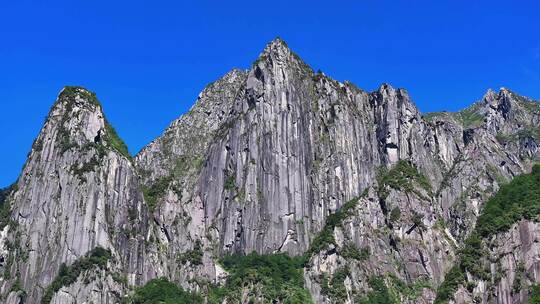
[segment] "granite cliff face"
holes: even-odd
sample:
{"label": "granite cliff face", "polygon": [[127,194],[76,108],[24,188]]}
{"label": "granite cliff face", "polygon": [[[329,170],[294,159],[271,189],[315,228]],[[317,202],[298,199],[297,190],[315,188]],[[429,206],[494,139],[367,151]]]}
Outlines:
{"label": "granite cliff face", "polygon": [[[233,253],[285,254],[303,257],[304,283],[315,303],[362,303],[385,293],[393,303],[434,303],[438,288],[460,257],[460,249],[471,234],[486,201],[515,176],[528,172],[540,158],[540,104],[505,89],[487,92],[483,98],[464,111],[421,114],[404,90],[385,84],[369,94],[348,82],[339,82],[311,69],[279,39],[270,42],[248,71],[233,70],[203,90],[192,109],[171,124],[165,132],[132,159],[112,128],[108,124],[94,95],[80,87],[63,89],[33,147],[20,178],[2,205],[7,214],[0,240],[4,274],[0,290],[7,303],[36,302],[49,292],[53,303],[114,303],[130,292],[128,287],[141,285],[154,277],[165,277],[187,289],[207,294],[212,286],[227,282],[227,271],[217,262],[221,256]],[[456,303],[468,303],[475,299],[483,303],[525,303],[528,296],[525,287],[538,281],[540,252],[535,248],[538,226],[532,218],[522,220],[496,237],[489,249],[501,259],[507,275],[497,284],[490,284],[490,292],[499,296],[478,298],[488,284],[481,280],[472,292],[462,285],[454,294]],[[78,266],[77,261],[91,260],[95,248],[109,250],[90,267],[84,267],[67,283],[53,289],[55,279],[62,275],[62,264]],[[529,275],[517,295],[511,284],[517,275]],[[522,248],[522,254],[509,256],[514,248]]]}
{"label": "granite cliff face", "polygon": [[[82,88],[68,87],[61,92],[32,148],[22,173],[16,184],[17,190],[11,193],[4,204],[11,204],[11,219],[3,229],[2,240],[8,251],[4,258],[2,292],[8,295],[6,303],[17,303],[16,297],[17,289],[24,290],[26,301],[30,303],[39,302],[57,275],[63,263],[71,264],[98,246],[111,251],[112,256],[107,265],[107,271],[100,274],[82,273],[88,278],[89,284],[104,284],[102,288],[89,290],[80,294],[80,289],[89,289],[78,284],[57,291],[52,299],[52,303],[100,302],[104,299],[113,299],[121,295],[127,286],[110,285],[106,279],[113,275],[125,277],[127,282],[135,284],[143,282],[141,274],[145,251],[144,239],[147,233],[148,214],[132,163],[125,155],[127,150],[121,145],[114,130],[107,122],[94,95]],[[93,267],[85,272],[94,272]]]}

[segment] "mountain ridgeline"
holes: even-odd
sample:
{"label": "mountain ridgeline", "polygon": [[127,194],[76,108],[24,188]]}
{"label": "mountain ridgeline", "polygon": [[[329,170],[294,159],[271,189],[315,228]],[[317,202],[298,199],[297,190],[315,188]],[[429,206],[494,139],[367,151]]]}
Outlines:
{"label": "mountain ridgeline", "polygon": [[64,87],[53,106],[16,183],[0,193],[0,302],[9,303],[502,303],[540,303],[540,164],[540,103],[503,88],[498,92],[489,90],[483,98],[460,112],[420,113],[405,91],[383,83],[375,92],[365,92],[349,82],[340,82],[313,70],[279,38],[269,43],[248,71],[234,69],[202,90],[190,111],[176,120],[157,138],[133,157],[108,121],[95,94],[81,87]]}

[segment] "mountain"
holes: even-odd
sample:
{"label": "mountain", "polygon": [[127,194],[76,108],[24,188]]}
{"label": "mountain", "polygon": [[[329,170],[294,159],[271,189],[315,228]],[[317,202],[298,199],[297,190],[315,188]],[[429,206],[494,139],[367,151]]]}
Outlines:
{"label": "mountain", "polygon": [[540,104],[509,90],[488,91],[482,99],[463,111],[421,114],[405,91],[383,83],[375,92],[365,92],[349,82],[340,82],[312,69],[279,38],[269,43],[248,71],[234,69],[204,89],[190,111],[173,122],[164,133],[133,157],[106,119],[95,95],[81,87],[64,87],[33,146],[20,177],[3,202],[0,239],[1,295],[6,303],[103,303],[159,301],[226,303],[446,303],[523,303],[535,297],[535,285],[540,279],[540,248],[538,244],[539,167],[533,165],[540,161]]}
{"label": "mountain", "polygon": [[[142,263],[145,253],[144,239],[148,229],[148,213],[138,181],[134,166],[128,157],[127,150],[105,118],[95,95],[85,89],[74,87],[67,87],[62,90],[33,146],[23,170],[17,182],[17,190],[7,198],[11,209],[11,223],[3,227],[3,243],[7,251],[3,261],[4,285],[2,289],[7,296],[6,303],[16,303],[15,292],[9,292],[8,285],[13,291],[13,285],[25,290],[27,303],[35,303],[45,297],[53,297],[53,303],[92,301],[99,302],[110,294],[125,290],[126,286],[112,279],[118,273],[127,278],[128,282],[135,284],[144,280]],[[108,249],[111,260],[108,269],[92,269],[75,278],[73,284],[59,292],[51,289],[57,277],[63,275],[61,266],[72,264],[96,248]]]}

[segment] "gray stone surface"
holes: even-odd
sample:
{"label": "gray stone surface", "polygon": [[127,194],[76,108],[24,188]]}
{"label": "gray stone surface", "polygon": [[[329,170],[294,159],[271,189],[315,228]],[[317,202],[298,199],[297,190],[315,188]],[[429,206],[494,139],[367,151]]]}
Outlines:
{"label": "gray stone surface", "polygon": [[[6,199],[12,204],[12,221],[0,236],[0,256],[20,256],[9,266],[12,276],[1,281],[1,292],[8,303],[17,303],[17,292],[9,292],[17,277],[28,294],[27,300],[37,301],[57,274],[61,263],[70,264],[97,246],[110,249],[114,255],[105,271],[95,270],[94,280],[84,280],[85,273],[74,283],[61,289],[53,298],[53,303],[114,302],[128,291],[125,286],[111,279],[114,272],[126,275],[130,286],[139,285],[154,277],[164,276],[191,290],[202,290],[206,284],[222,281],[224,273],[215,259],[228,252],[248,252],[303,254],[324,226],[327,218],[350,200],[365,194],[345,221],[332,231],[337,243],[313,255],[305,271],[306,285],[317,303],[340,303],[322,291],[322,278],[330,279],[339,269],[350,269],[345,281],[348,303],[353,303],[370,289],[367,279],[375,275],[391,276],[410,285],[424,283],[414,296],[401,296],[402,303],[433,303],[436,289],[455,260],[457,250],[472,228],[484,202],[505,182],[517,175],[528,171],[540,158],[540,107],[537,103],[503,88],[498,92],[488,91],[482,99],[461,112],[421,114],[404,89],[395,89],[386,83],[370,94],[349,83],[336,81],[321,73],[316,73],[281,41],[277,39],[268,44],[248,71],[233,70],[205,88],[190,111],[172,123],[163,134],[130,160],[105,140],[108,129],[100,106],[81,90],[76,94],[60,94],[31,152],[17,185],[19,189]],[[509,286],[518,261],[523,261],[529,271],[535,274],[529,283],[538,281],[535,261],[540,259],[533,240],[538,237],[536,224],[523,222],[499,238],[492,254],[500,255],[508,275],[488,291],[498,295],[499,303],[522,303],[527,295],[509,295]],[[376,182],[382,168],[390,169],[404,160],[425,176],[432,189],[427,189],[413,180],[409,189],[384,188]],[[344,247],[369,248],[370,256],[362,261],[343,256]],[[456,302],[464,303],[485,292],[480,281],[474,292],[458,291]],[[201,263],[181,259],[194,250],[202,253]],[[400,219],[391,219],[391,210],[400,209]],[[19,244],[9,249],[6,242]],[[523,248],[518,255],[512,248]]]}
{"label": "gray stone surface", "polygon": [[[62,263],[70,264],[97,246],[112,250],[113,258],[109,269],[126,274],[133,285],[144,281],[143,269],[147,228],[147,212],[132,162],[109,145],[105,138],[110,135],[100,105],[93,101],[88,90],[74,89],[70,94],[64,89],[53,107],[43,128],[35,143],[18,181],[18,190],[11,197],[13,224],[6,226],[9,232],[6,236],[9,241],[11,249],[5,259],[13,258],[14,262],[3,266],[10,269],[10,278],[3,277],[2,288],[3,293],[9,291],[15,277],[27,293],[27,303],[38,302],[47,286],[54,280]],[[56,303],[72,303],[65,298]]]}

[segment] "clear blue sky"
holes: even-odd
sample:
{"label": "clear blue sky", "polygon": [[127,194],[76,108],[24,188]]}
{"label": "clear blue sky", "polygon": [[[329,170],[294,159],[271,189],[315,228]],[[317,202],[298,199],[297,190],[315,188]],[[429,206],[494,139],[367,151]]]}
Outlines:
{"label": "clear blue sky", "polygon": [[63,85],[82,85],[97,93],[109,119],[134,153],[161,133],[171,121],[188,110],[205,85],[235,67],[248,68],[268,41],[279,35],[310,65],[339,80],[349,80],[366,90],[374,90],[383,82],[407,89],[422,111],[458,110],[480,98],[487,89],[505,86],[531,98],[540,99],[540,3],[536,1],[384,0],[296,1],[34,1],[0,1],[0,103],[2,107],[0,125],[0,186],[6,186],[17,179],[33,140],[37,135],[52,104]]}

